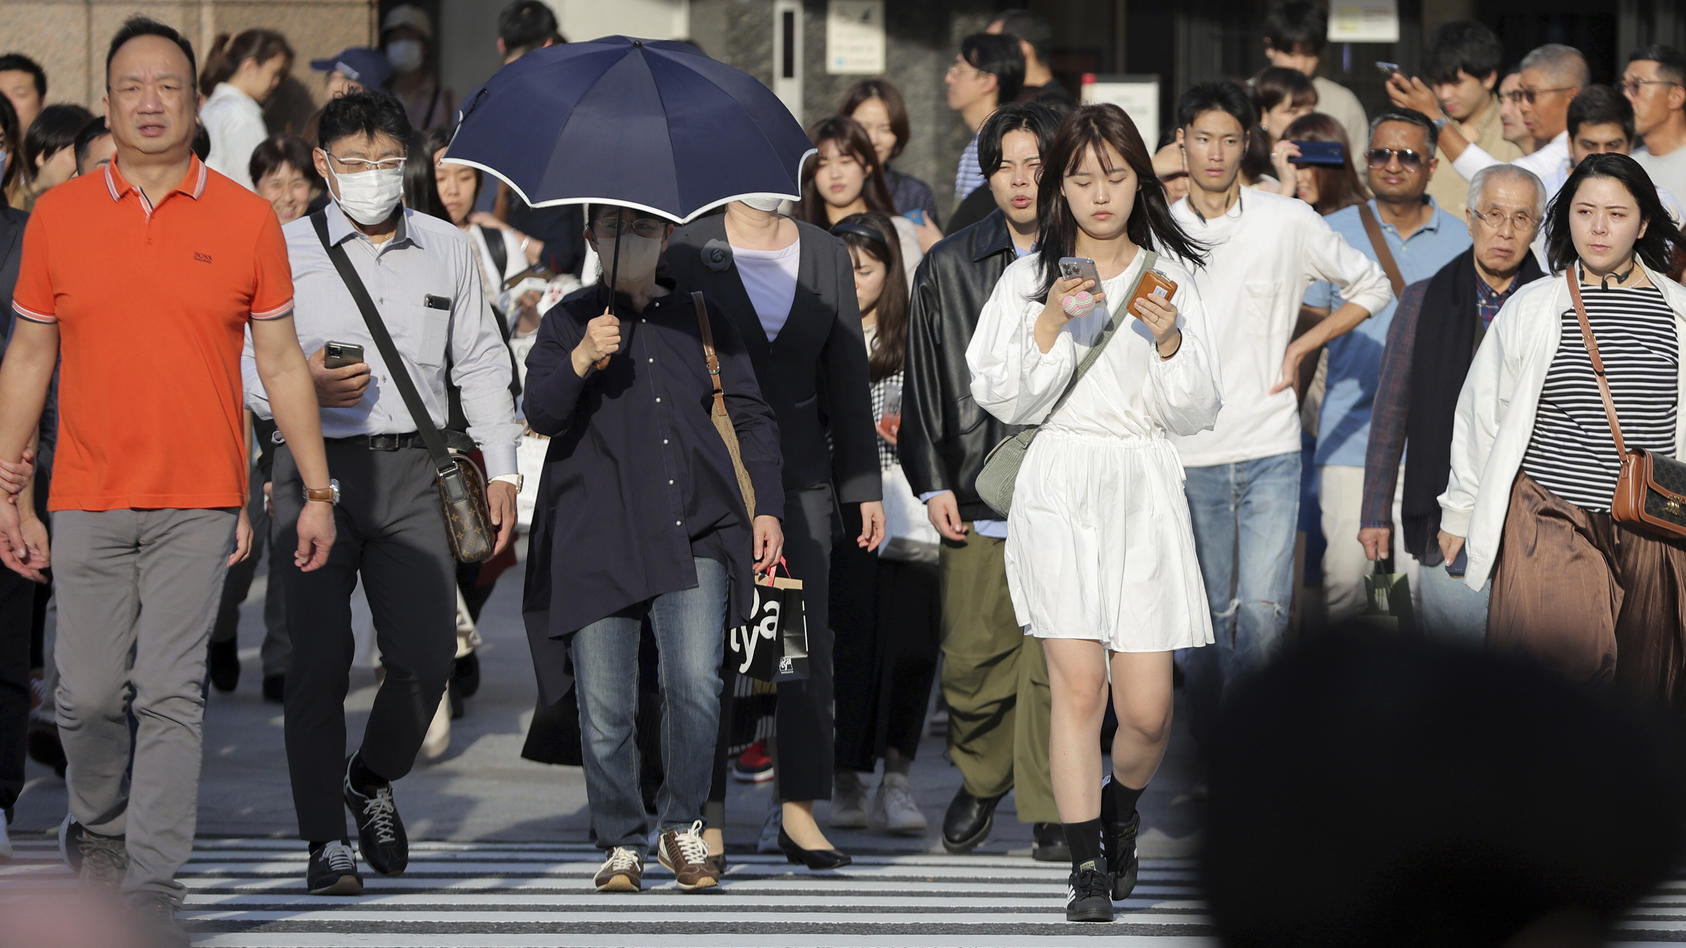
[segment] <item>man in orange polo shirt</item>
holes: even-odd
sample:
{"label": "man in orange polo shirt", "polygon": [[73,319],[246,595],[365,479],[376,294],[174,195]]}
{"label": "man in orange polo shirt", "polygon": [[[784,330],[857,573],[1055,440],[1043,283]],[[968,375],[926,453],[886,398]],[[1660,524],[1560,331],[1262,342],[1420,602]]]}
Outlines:
{"label": "man in orange polo shirt", "polygon": [[[290,269],[278,221],[265,201],[205,167],[191,151],[196,105],[193,49],[174,29],[137,17],[122,26],[109,47],[105,107],[118,153],[104,172],[76,178],[43,197],[28,224],[13,305],[19,320],[0,372],[0,459],[16,466],[29,444],[56,360],[62,357],[59,442],[52,499],[59,607],[57,715],[66,754],[70,815],[60,837],[68,859],[87,880],[117,885],[159,931],[186,945],[173,917],[183,889],[174,876],[191,854],[200,766],[203,661],[226,566],[246,556],[251,532],[242,515],[247,483],[240,360],[244,332],[250,328],[260,373],[311,500],[299,514],[296,564],[309,571],[323,564],[334,539],[333,501],[311,378],[293,329]],[[49,564],[47,537],[25,490],[0,497],[0,556],[13,570],[34,575]],[[104,253],[88,254],[87,234],[98,233]],[[139,723],[131,749],[128,713]]]}

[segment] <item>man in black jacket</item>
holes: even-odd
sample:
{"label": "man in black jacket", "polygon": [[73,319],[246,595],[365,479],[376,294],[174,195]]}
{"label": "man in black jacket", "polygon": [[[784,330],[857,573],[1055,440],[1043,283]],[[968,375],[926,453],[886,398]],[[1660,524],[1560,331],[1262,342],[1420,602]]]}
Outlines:
{"label": "man in black jacket", "polygon": [[987,452],[1013,431],[973,404],[965,353],[981,311],[1001,274],[1013,260],[1030,253],[1038,238],[1037,183],[1041,155],[1047,151],[1059,123],[1058,115],[1041,104],[1004,104],[979,129],[979,160],[998,208],[978,223],[953,234],[930,249],[914,277],[899,448],[902,466],[944,541],[941,548],[943,693],[949,712],[948,752],[963,774],[963,785],[947,809],[942,842],[950,852],[968,852],[990,835],[996,803],[1013,789],[1019,820],[1035,824],[1035,858],[1057,862],[1068,858],[1051,789],[1048,766],[1049,708],[1048,673],[1039,643],[1022,635],[1009,598],[1004,567],[1005,521],[979,499],[974,484]]}

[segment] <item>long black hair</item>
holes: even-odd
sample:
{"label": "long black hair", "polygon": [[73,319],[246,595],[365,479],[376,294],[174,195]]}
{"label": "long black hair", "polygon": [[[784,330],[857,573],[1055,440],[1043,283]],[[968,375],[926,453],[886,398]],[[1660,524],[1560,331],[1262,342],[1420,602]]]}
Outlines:
{"label": "long black hair", "polygon": [[853,258],[864,252],[885,266],[884,285],[876,305],[877,318],[874,342],[868,358],[870,381],[876,382],[903,370],[907,341],[909,291],[898,236],[889,216],[874,211],[849,215],[830,228],[833,235],[843,240]]}
{"label": "long black hair", "polygon": [[1572,209],[1578,190],[1589,179],[1596,177],[1611,178],[1621,183],[1633,197],[1646,230],[1634,243],[1635,254],[1653,271],[1668,273],[1673,269],[1675,254],[1686,246],[1686,239],[1672,220],[1647,172],[1628,155],[1613,153],[1587,155],[1572,172],[1551,203],[1546,213],[1546,238],[1549,260],[1554,271],[1562,271],[1574,265],[1578,258],[1570,225]]}
{"label": "long black hair", "polygon": [[1140,248],[1168,252],[1192,267],[1206,263],[1207,248],[1184,232],[1172,217],[1163,186],[1153,169],[1151,156],[1135,124],[1120,107],[1110,104],[1085,105],[1072,112],[1061,126],[1044,158],[1038,192],[1038,213],[1041,237],[1040,258],[1043,297],[1060,277],[1059,259],[1073,253],[1079,228],[1062,192],[1063,179],[1076,170],[1091,149],[1104,159],[1103,146],[1109,145],[1121,154],[1137,178],[1138,188],[1126,226],[1126,235]]}

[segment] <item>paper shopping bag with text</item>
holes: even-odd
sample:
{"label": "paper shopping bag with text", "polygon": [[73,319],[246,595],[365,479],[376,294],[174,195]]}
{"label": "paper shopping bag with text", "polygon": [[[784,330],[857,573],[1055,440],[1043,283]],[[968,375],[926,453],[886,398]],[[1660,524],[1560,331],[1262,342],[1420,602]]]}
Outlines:
{"label": "paper shopping bag with text", "polygon": [[758,579],[754,587],[755,597],[749,623],[731,630],[728,645],[732,666],[738,674],[771,683],[805,679],[809,673],[803,583],[798,580],[770,575]]}

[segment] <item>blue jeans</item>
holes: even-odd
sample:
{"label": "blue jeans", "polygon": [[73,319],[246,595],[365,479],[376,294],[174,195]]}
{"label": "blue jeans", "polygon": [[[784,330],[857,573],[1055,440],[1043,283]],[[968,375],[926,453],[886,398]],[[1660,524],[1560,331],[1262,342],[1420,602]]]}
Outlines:
{"label": "blue jeans", "polygon": [[642,620],[648,615],[659,651],[660,687],[663,703],[661,745],[665,779],[658,796],[659,830],[688,829],[700,816],[710,788],[720,706],[722,657],[728,583],[726,566],[716,560],[696,558],[697,587],[659,595],[652,600],[586,626],[572,636],[570,650],[575,672],[585,777],[593,826],[599,848],[628,847],[644,852],[648,832],[640,789],[635,727],[639,690],[639,649]]}
{"label": "blue jeans", "polygon": [[1479,591],[1471,590],[1461,577],[1453,577],[1448,574],[1445,563],[1433,566],[1421,565],[1418,575],[1421,610],[1419,623],[1428,634],[1446,641],[1479,647],[1485,643],[1491,585],[1491,579]]}
{"label": "blue jeans", "polygon": [[1293,557],[1301,489],[1301,454],[1297,452],[1227,464],[1187,468],[1185,486],[1199,560],[1214,627],[1215,647],[1193,649],[1185,666],[1191,705],[1191,725],[1198,738],[1209,734],[1227,685],[1263,665],[1279,646],[1288,625],[1293,587]]}

